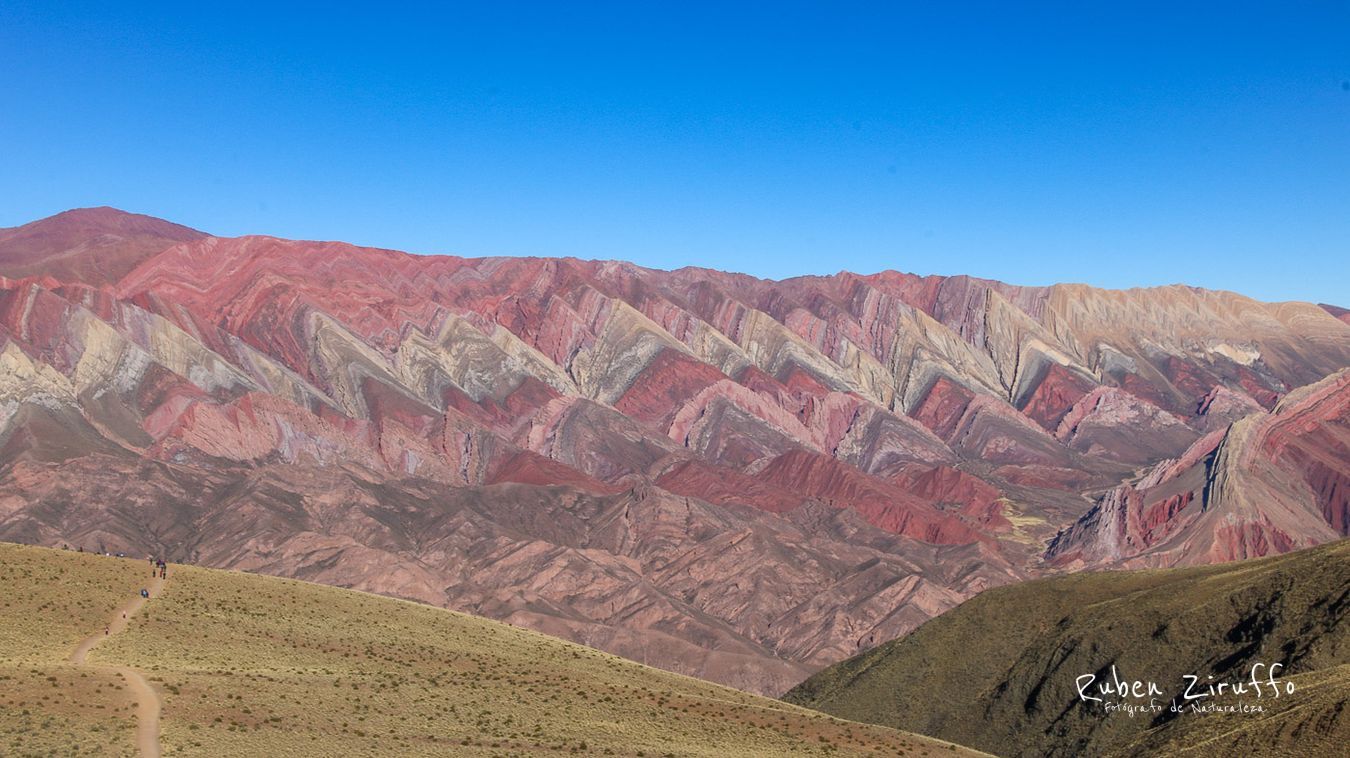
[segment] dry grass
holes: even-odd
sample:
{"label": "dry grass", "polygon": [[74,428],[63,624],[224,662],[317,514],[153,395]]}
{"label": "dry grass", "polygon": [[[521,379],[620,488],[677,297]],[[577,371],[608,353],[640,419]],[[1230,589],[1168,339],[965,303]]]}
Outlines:
{"label": "dry grass", "polygon": [[149,575],[149,566],[143,562],[76,553],[0,545],[0,756],[86,755],[134,755],[134,709],[124,681],[115,673],[74,667],[66,663],[67,656],[83,637],[104,626],[116,607],[132,597]]}
{"label": "dry grass", "polygon": [[[1266,758],[1345,758],[1350,740],[1350,719],[1343,715],[1350,698],[1350,663],[1339,666],[1290,677],[1289,681],[1297,686],[1293,695],[1287,695],[1283,706],[1268,716],[1243,720],[1228,718],[1195,719],[1185,730],[1165,727],[1151,730],[1129,745],[1124,754],[1204,758],[1218,755],[1241,756],[1262,756]],[[1236,704],[1241,698],[1229,695],[1216,699],[1219,704]],[[1329,734],[1309,738],[1310,725],[1316,725]]]}
{"label": "dry grass", "polygon": [[105,626],[113,610],[134,595],[148,581],[150,567],[145,560],[116,559],[91,554],[7,545],[2,545],[0,552],[0,665],[33,662],[43,663],[64,661],[82,638]]}
{"label": "dry grass", "polygon": [[134,755],[134,708],[121,677],[109,672],[79,670],[72,666],[29,666],[0,668],[0,756],[86,755],[115,756]]}
{"label": "dry grass", "polygon": [[[784,696],[787,700],[850,718],[939,736],[1007,755],[1175,755],[1185,748],[1198,755],[1343,755],[1350,740],[1350,666],[1344,665],[1350,648],[1350,624],[1345,623],[1350,584],[1350,539],[1274,557],[1199,567],[1121,572],[1088,572],[990,589],[905,636],[820,672]],[[1264,714],[1186,715],[1158,720],[1109,714],[1077,696],[1076,677],[1116,667],[1124,678],[1158,683],[1163,707],[1181,698],[1187,674],[1231,682],[1246,679],[1254,663],[1283,663],[1282,679],[1298,676],[1298,696],[1263,700]]]}
{"label": "dry grass", "polygon": [[[92,651],[90,662],[134,666],[145,674],[163,700],[161,743],[166,755],[558,755],[579,754],[645,756],[886,755],[950,755],[963,753],[939,742],[882,728],[843,721],[798,707],[646,667],[584,647],[487,620],[372,595],[268,577],[181,567],[172,570],[164,592],[137,615],[128,629]],[[42,553],[41,559],[64,565],[70,554],[0,545],[0,559],[15,552]],[[105,592],[109,611],[124,598]]]}

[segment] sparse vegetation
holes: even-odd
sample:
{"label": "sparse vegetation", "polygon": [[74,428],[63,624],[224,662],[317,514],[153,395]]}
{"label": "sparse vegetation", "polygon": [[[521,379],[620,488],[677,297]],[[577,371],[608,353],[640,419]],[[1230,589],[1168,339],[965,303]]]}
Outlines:
{"label": "sparse vegetation", "polygon": [[[132,666],[141,671],[162,699],[161,742],[165,755],[601,755],[634,756],[892,755],[945,749],[945,744],[882,728],[848,722],[780,702],[650,668],[603,653],[507,625],[398,600],[289,580],[174,566],[164,590],[123,631],[91,652],[90,662]],[[62,568],[89,574],[67,587],[31,580],[31,597],[1,622],[2,656],[31,663],[5,671],[24,684],[3,711],[28,710],[26,723],[6,717],[0,739],[34,753],[78,752],[50,742],[27,742],[45,719],[66,718],[54,700],[32,701],[44,688],[80,696],[92,712],[77,730],[82,746],[111,754],[132,752],[132,711],[116,682],[72,669],[81,689],[55,673],[72,646],[138,587],[140,563],[0,544],[4,566],[25,563],[38,578]],[[24,618],[55,598],[88,611],[44,632],[62,642],[25,646]]]}
{"label": "sparse vegetation", "polygon": [[136,593],[149,569],[143,562],[76,553],[0,545],[0,756],[67,755],[134,755],[134,707],[123,680],[113,672],[77,668],[66,661],[79,640],[105,626],[113,609]]}
{"label": "sparse vegetation", "polygon": [[[1350,738],[1350,626],[1345,623],[1350,592],[1350,539],[1274,557],[1199,567],[1123,572],[1088,572],[989,590],[909,634],[818,673],[785,696],[787,700],[849,718],[937,736],[1011,756],[1070,755],[1239,755],[1342,756]],[[1158,683],[1162,709],[1182,698],[1186,674],[1226,682],[1248,680],[1253,664],[1281,664],[1280,678],[1295,682],[1296,694],[1262,699],[1263,712],[1256,715],[1113,715],[1081,700],[1076,691],[1077,676],[1119,670],[1121,678]],[[1220,697],[1213,702],[1232,704],[1236,698]]]}

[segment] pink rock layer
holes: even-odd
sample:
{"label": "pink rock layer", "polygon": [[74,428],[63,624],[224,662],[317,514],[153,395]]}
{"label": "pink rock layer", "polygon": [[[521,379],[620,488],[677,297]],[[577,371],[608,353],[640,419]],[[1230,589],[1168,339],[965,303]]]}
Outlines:
{"label": "pink rock layer", "polygon": [[920,277],[894,272],[770,281],[710,270],[653,271],[624,263],[552,259],[468,259],[263,237],[219,238],[152,218],[91,208],[0,231],[0,539],[138,552],[356,587],[500,618],[688,674],[776,695],[815,669],[903,633],[985,588],[1083,564],[1205,562],[1281,551],[1347,534],[1347,485],[1344,368],[1350,364],[1350,326],[1336,309],[1178,287],[1114,292],[1069,285],[1029,289],[965,277]]}

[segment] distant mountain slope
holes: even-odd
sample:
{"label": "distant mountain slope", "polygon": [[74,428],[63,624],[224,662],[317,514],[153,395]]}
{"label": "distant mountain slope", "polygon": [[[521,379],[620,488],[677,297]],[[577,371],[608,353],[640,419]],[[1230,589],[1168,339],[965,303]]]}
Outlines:
{"label": "distant mountain slope", "polygon": [[[0,539],[155,553],[376,591],[511,621],[683,673],[776,695],[818,668],[900,635],[984,589],[1075,566],[1110,563],[1119,557],[1090,547],[1044,557],[1056,535],[1089,533],[1083,517],[1124,486],[1141,488],[1144,474],[1350,364],[1350,327],[1315,304],[1262,302],[1183,286],[1113,292],[1075,285],[1027,288],[965,277],[921,277],[893,272],[769,281],[711,270],[654,271],[626,263],[532,258],[469,259],[263,237],[219,238],[109,209],[75,211],[4,232],[17,268],[0,280]],[[1340,522],[1282,518],[1254,500],[1248,524],[1268,516],[1290,539],[1249,539],[1242,555],[1261,555],[1335,537]],[[1280,508],[1315,515],[1325,487],[1314,482],[1277,501]]]}
{"label": "distant mountain slope", "polygon": [[618,755],[775,755],[974,754],[942,742],[836,719],[782,703],[638,665],[603,653],[495,622],[376,596],[272,578],[172,565],[162,590],[132,615],[126,628],[100,639],[83,665],[66,660],[82,637],[101,634],[118,607],[149,582],[144,561],[0,544],[0,591],[7,605],[0,624],[0,743],[8,754],[93,751],[109,755],[132,753],[130,706],[116,671],[127,666],[146,677],[160,706],[160,742],[166,755],[499,755],[548,752]]}
{"label": "distant mountain slope", "polygon": [[[824,670],[790,692],[784,699],[845,717],[952,739],[1004,755],[1171,755],[1196,747],[1196,754],[1339,755],[1350,737],[1350,539],[1277,557],[1195,568],[1128,572],[1084,573],[989,590],[906,636]],[[1197,702],[1261,704],[1264,713],[1171,713],[1170,702],[1184,702],[1188,673],[1201,683],[1248,681],[1253,665],[1283,664],[1278,677],[1295,683],[1295,693],[1230,696]],[[1099,683],[1115,677],[1159,684],[1159,713],[1106,712],[1104,703],[1122,699],[1087,689],[1105,702],[1086,702],[1078,695],[1079,676],[1094,675]]]}
{"label": "distant mountain slope", "polygon": [[1324,304],[1320,304],[1322,308],[1335,317],[1345,322],[1350,323],[1350,309],[1323,303]]}
{"label": "distant mountain slope", "polygon": [[1171,566],[1225,561],[1282,552],[1350,536],[1350,368],[1286,395],[1271,413],[1257,412],[1199,441],[1181,457],[1160,462],[1136,481],[1120,485],[1102,498],[1098,505],[1053,541],[1046,554],[1052,561],[1065,566],[1096,564]]}
{"label": "distant mountain slope", "polygon": [[36,276],[96,285],[112,284],[149,257],[172,245],[205,238],[205,233],[148,216],[126,213],[106,207],[73,210],[21,226],[0,230],[0,276],[13,279]]}

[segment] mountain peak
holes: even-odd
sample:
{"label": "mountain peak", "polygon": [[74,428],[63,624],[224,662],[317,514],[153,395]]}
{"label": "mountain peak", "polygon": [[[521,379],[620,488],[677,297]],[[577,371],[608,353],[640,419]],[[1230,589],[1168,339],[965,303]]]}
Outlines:
{"label": "mountain peak", "polygon": [[203,232],[153,216],[126,211],[109,206],[95,206],[93,207],[73,208],[20,226],[0,231],[5,239],[24,231],[28,234],[43,233],[75,232],[85,234],[96,232],[129,234],[136,233],[150,233],[168,238],[186,241],[208,236]]}
{"label": "mountain peak", "polygon": [[173,245],[206,237],[206,233],[150,216],[132,213],[106,206],[73,209],[17,227],[0,230],[0,275],[14,279],[43,273],[59,279],[98,286],[114,283],[142,261]]}

